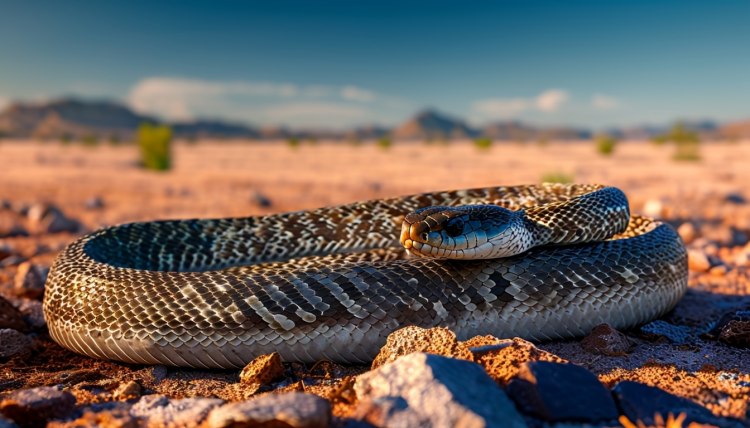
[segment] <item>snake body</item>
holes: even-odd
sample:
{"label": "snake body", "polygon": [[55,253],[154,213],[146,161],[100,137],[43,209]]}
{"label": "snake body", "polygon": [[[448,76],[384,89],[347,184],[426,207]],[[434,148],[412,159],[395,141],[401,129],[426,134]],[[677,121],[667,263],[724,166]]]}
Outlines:
{"label": "snake body", "polygon": [[[584,335],[603,322],[618,328],[628,328],[653,319],[669,311],[684,294],[687,286],[686,248],[670,225],[628,214],[627,201],[619,190],[603,186],[542,184],[429,193],[274,215],[225,219],[178,220],[131,223],[103,229],[76,240],[59,255],[51,269],[45,290],[44,311],[52,338],[65,347],[88,356],[137,363],[200,367],[241,367],[258,355],[277,351],[285,361],[311,362],[324,359],[349,363],[370,362],[391,332],[405,325],[449,327],[462,339],[481,334],[542,340]],[[563,244],[535,246],[522,254],[487,260],[446,260],[407,256],[398,239],[435,238],[416,226],[415,219],[428,222],[424,207],[476,205],[496,205],[524,215],[523,244]],[[451,237],[454,249],[469,245]]]}

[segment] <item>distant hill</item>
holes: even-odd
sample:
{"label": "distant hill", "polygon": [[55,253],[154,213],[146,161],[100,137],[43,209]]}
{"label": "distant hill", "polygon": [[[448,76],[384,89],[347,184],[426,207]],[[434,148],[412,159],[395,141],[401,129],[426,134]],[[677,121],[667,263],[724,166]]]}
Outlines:
{"label": "distant hill", "polygon": [[[200,120],[192,122],[170,123],[176,136],[180,138],[246,138],[275,140],[293,137],[304,139],[369,140],[387,136],[403,140],[428,140],[458,138],[473,138],[479,136],[508,141],[563,140],[576,140],[592,138],[591,130],[568,127],[537,127],[517,121],[501,121],[474,128],[462,120],[428,108],[394,128],[371,125],[358,127],[343,131],[319,129],[294,130],[281,126],[256,127],[219,120]],[[145,122],[160,123],[158,118],[136,113],[124,105],[108,101],[86,101],[75,99],[63,99],[44,103],[13,103],[0,113],[0,136],[22,138],[59,139],[63,138],[82,139],[90,137],[131,141],[139,125]],[[705,120],[701,121],[682,121],[685,127],[698,133],[703,139],[731,139],[750,138],[750,120],[723,124]],[[669,130],[670,125],[614,128],[606,132],[620,139],[641,140],[663,134]]]}
{"label": "distant hill", "polygon": [[412,118],[401,124],[392,131],[392,137],[395,139],[431,139],[454,138],[462,138],[475,136],[478,133],[460,120],[437,112],[433,110],[425,110],[417,114]]}

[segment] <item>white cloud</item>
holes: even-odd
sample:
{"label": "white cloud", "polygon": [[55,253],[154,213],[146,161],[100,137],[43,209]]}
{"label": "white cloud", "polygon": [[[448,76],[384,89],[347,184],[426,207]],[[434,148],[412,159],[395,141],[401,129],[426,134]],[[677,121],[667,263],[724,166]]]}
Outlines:
{"label": "white cloud", "polygon": [[569,98],[567,91],[556,89],[551,89],[539,94],[536,99],[536,105],[539,110],[545,112],[553,112],[558,110],[562,104],[564,104]]}
{"label": "white cloud", "polygon": [[617,108],[620,104],[619,100],[613,97],[607,95],[601,94],[595,94],[592,96],[591,103],[592,107],[599,110],[609,110]]}
{"label": "white cloud", "polygon": [[479,100],[473,103],[471,107],[473,113],[478,120],[515,118],[523,113],[534,111],[549,113],[557,111],[568,101],[569,97],[568,92],[560,89],[549,89],[539,94],[535,97],[519,98],[494,98]]}
{"label": "white cloud", "polygon": [[[262,123],[268,120],[287,125],[312,125],[311,120],[336,125],[349,125],[340,121],[346,119],[361,118],[367,116],[367,110],[361,106],[379,101],[381,97],[369,90],[355,86],[299,85],[292,83],[245,81],[219,81],[166,77],[151,77],[139,81],[130,91],[128,101],[131,107],[138,112],[155,115],[169,120],[184,121],[204,117],[219,117],[243,122]],[[388,101],[390,97],[383,97],[382,102]]]}

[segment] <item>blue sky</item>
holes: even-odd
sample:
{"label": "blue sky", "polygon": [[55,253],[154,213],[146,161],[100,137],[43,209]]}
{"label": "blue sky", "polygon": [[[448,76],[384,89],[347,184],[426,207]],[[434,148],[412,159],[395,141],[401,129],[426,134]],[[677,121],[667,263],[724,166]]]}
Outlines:
{"label": "blue sky", "polygon": [[479,123],[515,118],[535,124],[567,124],[598,128],[613,125],[658,124],[677,119],[735,120],[750,117],[750,1],[475,1],[471,2],[341,1],[64,1],[5,0],[0,7],[0,106],[16,99],[36,101],[67,95],[122,100],[140,111],[176,120],[212,117],[257,124],[281,124],[337,128],[366,123],[394,124],[427,106]]}

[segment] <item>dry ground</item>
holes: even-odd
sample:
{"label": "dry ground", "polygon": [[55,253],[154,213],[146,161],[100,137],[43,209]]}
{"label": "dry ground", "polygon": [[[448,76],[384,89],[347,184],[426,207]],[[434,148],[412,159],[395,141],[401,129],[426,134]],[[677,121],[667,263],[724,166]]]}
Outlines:
{"label": "dry ground", "polygon": [[[369,145],[322,143],[292,148],[283,143],[203,142],[194,145],[176,144],[174,169],[166,173],[146,172],[137,166],[138,153],[134,146],[104,146],[92,148],[26,141],[1,141],[0,146],[0,199],[19,204],[49,201],[90,230],[106,224],[162,218],[240,216],[301,209],[432,190],[539,182],[551,174],[566,174],[577,182],[594,182],[620,186],[629,196],[633,209],[663,216],[676,227],[689,222],[697,235],[689,248],[711,257],[712,272],[691,271],[691,292],[666,321],[699,333],[729,310],[750,309],[750,267],[734,260],[744,247],[750,251],[750,205],[740,199],[750,200],[750,142],[703,144],[700,162],[672,161],[673,147],[638,142],[620,143],[611,157],[600,156],[591,142],[535,144],[496,143],[490,150],[480,150],[465,142],[437,145],[398,143],[387,150]],[[609,384],[621,379],[638,379],[700,402],[723,416],[746,417],[750,387],[750,350],[690,336],[687,343],[646,336],[637,331],[629,334],[638,344],[630,355],[596,356],[582,351],[578,341],[547,343],[543,348],[591,369]],[[0,368],[0,391],[60,382],[73,388],[80,401],[95,401],[97,388],[111,389],[105,380],[123,370],[122,380],[144,368],[92,361],[70,354],[42,337],[38,355],[22,364],[16,363]],[[188,371],[170,373],[170,383],[153,389],[172,395],[215,395],[219,390],[229,391],[238,374],[220,372],[209,375]],[[75,237],[67,233],[0,240],[42,264],[50,264],[57,250]],[[12,286],[13,266],[0,269],[0,293]],[[105,203],[102,209],[86,209],[86,201],[97,196]],[[270,208],[257,203],[259,193],[271,200]]]}

